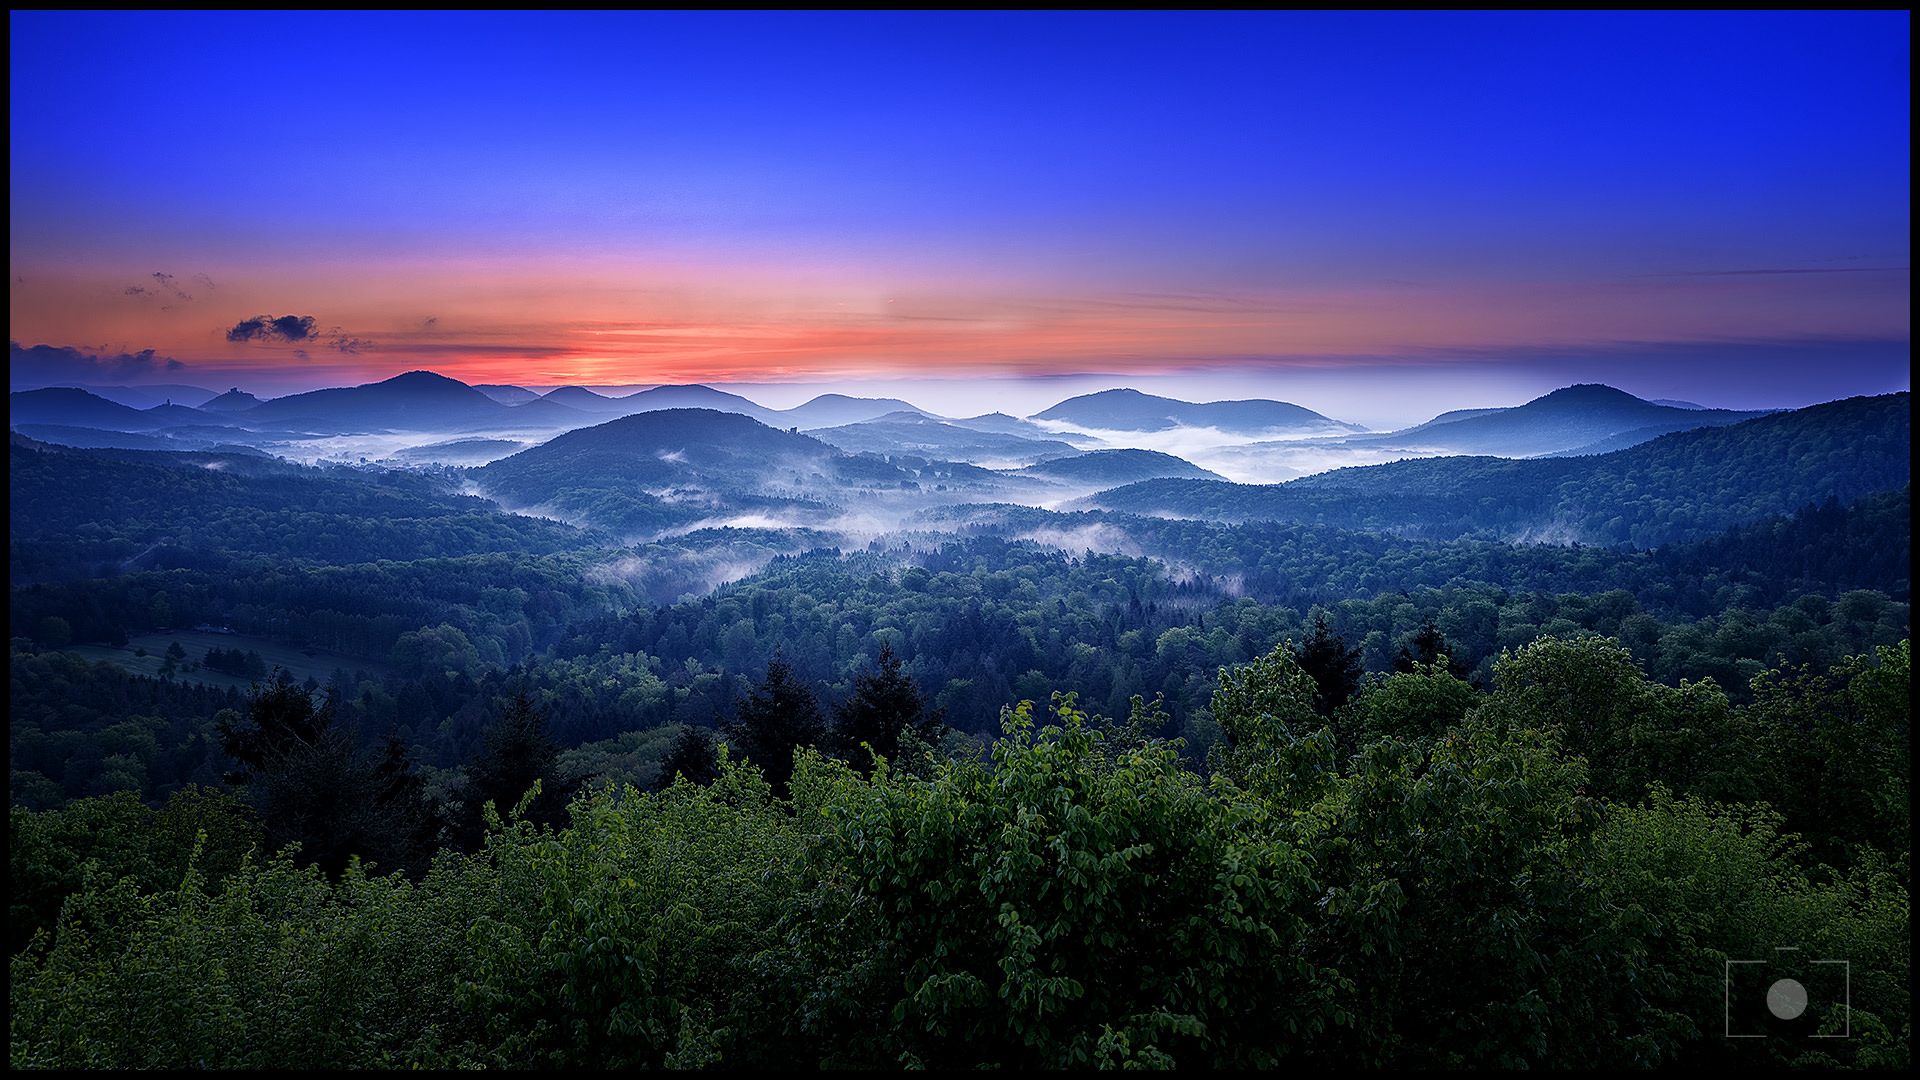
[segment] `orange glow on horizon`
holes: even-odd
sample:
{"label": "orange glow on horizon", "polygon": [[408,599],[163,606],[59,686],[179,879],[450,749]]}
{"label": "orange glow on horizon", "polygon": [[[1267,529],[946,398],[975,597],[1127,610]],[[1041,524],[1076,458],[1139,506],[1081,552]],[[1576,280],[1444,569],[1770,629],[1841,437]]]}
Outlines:
{"label": "orange glow on horizon", "polygon": [[[1753,338],[1804,335],[1812,328],[1853,335],[1905,337],[1907,324],[1887,325],[1885,292],[1906,290],[1905,272],[1870,281],[1829,277],[1662,278],[1437,288],[1321,289],[1290,292],[1020,294],[980,286],[864,287],[787,283],[766,272],[732,279],[712,269],[688,276],[598,264],[549,267],[549,276],[474,266],[419,279],[402,273],[241,277],[192,300],[160,305],[96,274],[18,275],[11,285],[11,337],[23,345],[50,344],[109,354],[150,349],[185,363],[174,381],[228,382],[250,377],[325,385],[373,381],[422,367],[471,383],[584,384],[817,381],[903,377],[1012,377],[1092,370],[1146,374],[1245,363],[1313,368],[1346,357],[1379,359],[1455,350],[1585,346],[1628,340],[1725,340],[1729,324]],[[313,313],[318,329],[311,341],[229,342],[225,330],[261,313]]]}

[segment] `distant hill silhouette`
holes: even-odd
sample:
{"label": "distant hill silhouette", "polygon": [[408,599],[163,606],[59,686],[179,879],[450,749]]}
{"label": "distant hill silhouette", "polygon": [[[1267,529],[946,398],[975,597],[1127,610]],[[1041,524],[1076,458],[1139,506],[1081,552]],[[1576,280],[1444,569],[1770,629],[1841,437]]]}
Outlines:
{"label": "distant hill silhouette", "polygon": [[706,409],[748,416],[770,426],[788,427],[795,426],[773,410],[767,409],[743,397],[698,384],[663,385],[615,400],[623,404],[628,414],[673,409]]}
{"label": "distant hill silhouette", "polygon": [[1062,441],[980,431],[905,410],[864,422],[808,431],[810,435],[850,453],[903,454],[972,463],[995,462],[1025,465],[1046,459],[1079,454],[1080,450]]}
{"label": "distant hill silhouette", "polygon": [[[1491,410],[1457,410],[1420,425],[1394,433],[1345,439],[1346,445],[1437,449],[1459,454],[1492,454],[1509,457],[1531,457],[1569,451],[1588,453],[1620,448],[1674,431],[1732,424],[1767,414],[1763,411],[1740,411],[1679,407],[1652,403],[1603,384],[1581,384],[1560,389],[1516,407]],[[1629,432],[1637,436],[1631,443],[1620,439]]]}
{"label": "distant hill silhouette", "polygon": [[475,384],[473,388],[502,404],[511,406],[523,404],[541,396],[533,391],[515,385],[485,384]]}
{"label": "distant hill silhouette", "polygon": [[1143,449],[1111,449],[1088,452],[1076,456],[1052,459],[1027,468],[1025,473],[1073,483],[1117,486],[1150,479],[1169,478],[1223,480],[1220,475],[1173,455]]}
{"label": "distant hill silhouette", "polygon": [[1071,431],[1055,432],[1030,421],[1013,417],[1003,413],[996,412],[972,417],[947,420],[954,425],[980,431],[1013,435],[1034,439],[1051,439],[1075,441],[1097,445],[1102,441],[1090,436]]}
{"label": "distant hill silhouette", "polygon": [[210,412],[236,412],[248,410],[263,404],[261,400],[250,393],[234,388],[207,401],[198,407],[202,410]]}
{"label": "distant hill silhouette", "polygon": [[51,424],[25,424],[14,426],[13,431],[41,442],[60,446],[85,449],[121,449],[164,450],[189,449],[193,447],[162,435]]}
{"label": "distant hill silhouette", "polygon": [[[597,415],[545,398],[541,398],[508,407],[502,416],[508,425],[524,427],[571,428],[591,425],[604,419],[604,414]],[[467,430],[483,431],[492,429],[499,421],[488,419],[465,426]]]}
{"label": "distant hill silhouette", "polygon": [[169,403],[191,407],[204,407],[204,403],[216,395],[213,391],[187,384],[149,384],[137,386],[73,383],[67,384],[100,397],[135,409],[142,410]]}
{"label": "distant hill silhouette", "polygon": [[333,430],[359,430],[369,428],[394,428],[425,431],[457,430],[506,418],[509,408],[464,383],[427,371],[413,371],[379,382],[348,388],[326,389],[271,399],[241,414],[248,423],[267,421],[308,423]]}
{"label": "distant hill silhouette", "polygon": [[1130,389],[1115,389],[1068,399],[1036,415],[1032,418],[1065,421],[1095,429],[1148,432],[1163,431],[1182,426],[1209,427],[1232,433],[1253,436],[1277,432],[1330,434],[1365,431],[1361,426],[1339,422],[1297,405],[1263,399],[1226,401],[1198,404],[1143,393]]}
{"label": "distant hill silhouette", "polygon": [[621,400],[596,393],[583,387],[570,385],[557,388],[539,397],[543,401],[568,407],[586,413],[612,413],[628,414],[635,410]]}
{"label": "distant hill silhouette", "polygon": [[892,398],[866,398],[830,393],[817,396],[802,404],[779,413],[786,425],[806,430],[814,428],[833,427],[872,420],[898,412],[923,415],[922,411],[907,402]]}
{"label": "distant hill silhouette", "polygon": [[134,409],[77,388],[46,388],[10,393],[9,398],[10,425],[39,424],[128,432],[152,431],[182,424],[222,425],[229,422],[222,416],[180,406],[157,405],[149,409]]}
{"label": "distant hill silhouette", "polygon": [[1240,485],[1214,481],[1152,480],[1101,493],[1081,501],[1087,507],[1228,521],[1261,520],[1321,522],[1348,528],[1402,532],[1438,539],[1460,536],[1650,546],[1703,539],[1727,528],[1834,498],[1842,502],[1911,483],[1910,392],[1841,401],[1760,417],[1725,427],[1708,427],[1668,434],[1625,450],[1596,456],[1517,460],[1484,456],[1427,458],[1336,470],[1276,485]]}

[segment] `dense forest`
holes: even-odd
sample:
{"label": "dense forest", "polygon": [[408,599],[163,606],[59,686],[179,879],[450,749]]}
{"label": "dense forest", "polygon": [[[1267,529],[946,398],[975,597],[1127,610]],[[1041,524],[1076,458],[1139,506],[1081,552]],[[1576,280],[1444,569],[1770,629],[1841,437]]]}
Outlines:
{"label": "dense forest", "polygon": [[[1286,646],[1223,675],[1210,709],[1224,732],[1201,776],[1156,731],[1166,719],[1138,700],[1125,721],[1100,720],[1058,695],[1042,728],[1029,702],[1007,710],[989,760],[922,749],[848,764],[801,746],[776,786],[723,751],[661,791],[600,786],[576,798],[557,822],[542,777],[503,816],[487,801],[482,846],[443,845],[425,868],[382,876],[351,852],[407,849],[398,821],[424,801],[388,758],[356,765],[328,736],[331,721],[300,686],[266,688],[220,734],[248,766],[251,800],[187,788],[154,810],[123,794],[10,816],[14,929],[9,1060],[17,1067],[746,1066],[1270,1066],[1286,1061],[1383,1067],[1908,1065],[1910,1037],[1908,645],[1823,672],[1763,672],[1753,706],[1733,708],[1711,683],[1671,688],[1647,680],[1613,641],[1545,638],[1503,657],[1489,693],[1453,677],[1443,655],[1367,684],[1345,703]],[[541,735],[524,694],[508,704],[476,764],[497,785]],[[754,746],[790,685],[771,671],[737,741]],[[1766,1011],[1767,980],[1804,979],[1810,1007],[1789,1021]],[[1809,961],[1741,967],[1788,941]],[[1814,961],[1845,960],[1844,985]]]}
{"label": "dense forest", "polygon": [[[702,417],[627,418],[485,469],[298,466],[254,453],[75,450],[15,437],[10,454],[10,1062],[38,1067],[725,1066],[1416,1066],[1907,1065],[1909,1052],[1910,448],[1908,395],[1891,394],[1668,435],[1610,454],[1525,460],[1444,458],[1342,470],[1276,486],[1153,478],[1056,510],[963,499],[1018,488],[1020,476],[902,454],[853,454],[736,416],[726,449],[680,451]],[[1781,1020],[1738,965],[1788,946],[1851,966],[1841,993],[1824,967],[1795,967],[1812,1006]],[[763,475],[749,460],[764,442],[791,468]],[[542,495],[554,519],[502,512]]]}

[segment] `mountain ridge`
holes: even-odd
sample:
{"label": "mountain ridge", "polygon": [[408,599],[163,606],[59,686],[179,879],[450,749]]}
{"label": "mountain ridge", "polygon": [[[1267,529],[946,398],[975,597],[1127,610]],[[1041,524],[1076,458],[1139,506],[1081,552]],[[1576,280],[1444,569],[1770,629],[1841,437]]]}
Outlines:
{"label": "mountain ridge", "polygon": [[1099,430],[1148,432],[1168,431],[1177,427],[1210,427],[1236,434],[1253,435],[1281,431],[1364,432],[1365,428],[1335,420],[1295,404],[1267,399],[1252,399],[1195,403],[1152,395],[1128,388],[1117,388],[1069,398],[1027,419],[1064,421]]}

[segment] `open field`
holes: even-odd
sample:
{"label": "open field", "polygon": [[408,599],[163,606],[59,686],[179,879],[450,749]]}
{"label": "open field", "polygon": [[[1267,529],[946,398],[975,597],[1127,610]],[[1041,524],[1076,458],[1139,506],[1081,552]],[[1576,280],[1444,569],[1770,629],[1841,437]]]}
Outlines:
{"label": "open field", "polygon": [[[69,650],[93,660],[105,660],[136,674],[158,677],[169,644],[177,641],[186,652],[189,664],[198,664],[210,649],[254,651],[260,654],[270,671],[276,667],[285,669],[299,682],[311,677],[324,685],[334,670],[363,671],[377,678],[387,674],[387,665],[324,650],[298,648],[247,635],[186,631],[176,631],[162,634],[132,635],[124,648],[99,645],[74,646]],[[191,671],[181,668],[174,677],[187,683],[198,683],[219,688],[235,687],[244,690],[251,686],[251,680],[200,667]]]}

